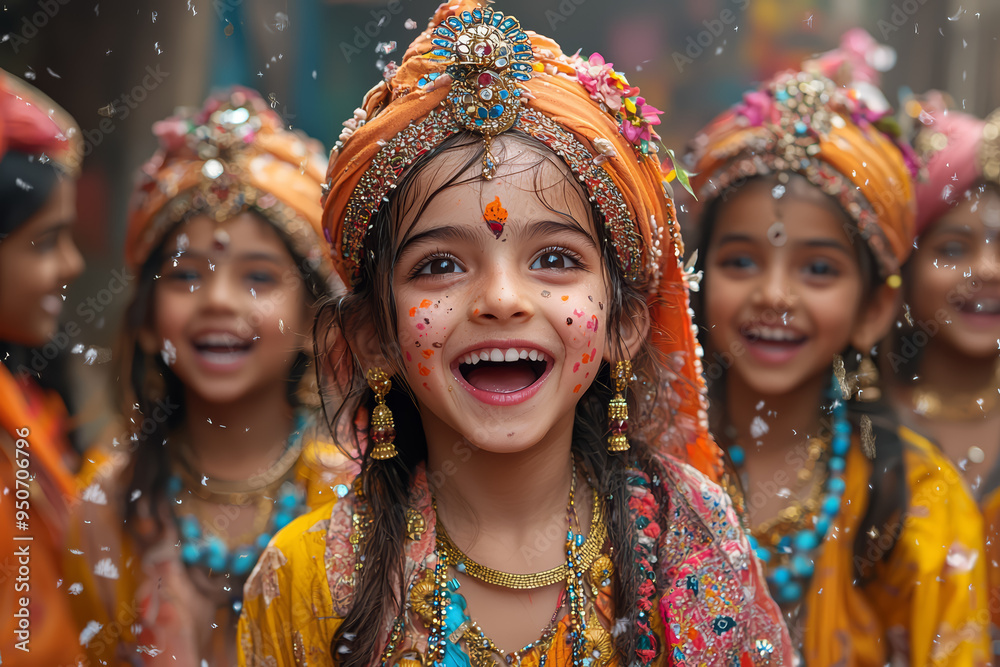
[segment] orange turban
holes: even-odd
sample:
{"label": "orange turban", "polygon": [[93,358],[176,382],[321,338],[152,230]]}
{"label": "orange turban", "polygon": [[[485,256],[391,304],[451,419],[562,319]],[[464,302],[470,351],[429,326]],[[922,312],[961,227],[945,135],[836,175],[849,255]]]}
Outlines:
{"label": "orange turban", "polygon": [[136,272],[175,224],[193,213],[206,213],[220,222],[249,209],[258,212],[288,236],[294,250],[325,279],[333,270],[325,253],[320,250],[321,224],[320,188],[325,160],[320,143],[300,133],[285,130],[282,121],[257,92],[237,86],[226,92],[209,98],[199,112],[184,111],[153,126],[160,141],[160,149],[143,167],[130,209],[125,246],[126,262]]}
{"label": "orange turban", "polygon": [[386,78],[370,91],[350,121],[332,154],[325,186],[324,225],[336,268],[347,285],[355,277],[364,239],[374,214],[415,159],[437,147],[447,137],[466,130],[483,135],[487,148],[483,175],[489,179],[493,168],[490,139],[511,128],[524,132],[559,155],[595,202],[624,273],[635,285],[646,292],[654,324],[653,343],[670,361],[670,381],[658,417],[665,426],[659,444],[715,477],[719,464],[719,449],[709,440],[700,357],[688,305],[688,282],[680,260],[682,249],[672,198],[657,156],[655,126],[660,112],[650,106],[612,65],[596,54],[587,59],[565,55],[554,41],[532,32],[523,33],[515,19],[467,0],[439,7],[428,28],[409,46],[399,66],[386,71]]}
{"label": "orange turban", "polygon": [[914,230],[914,197],[911,178],[915,173],[915,163],[906,147],[884,130],[892,119],[883,97],[879,102],[883,109],[876,110],[864,102],[864,96],[878,91],[869,82],[852,87],[836,83],[822,74],[850,74],[848,60],[833,53],[803,66],[806,70],[782,72],[755,90],[745,93],[743,101],[709,123],[693,140],[686,162],[698,175],[691,177],[695,192],[704,204],[749,178],[779,172],[795,172],[835,199],[854,222],[876,259],[880,276],[884,279],[896,275],[911,250]]}

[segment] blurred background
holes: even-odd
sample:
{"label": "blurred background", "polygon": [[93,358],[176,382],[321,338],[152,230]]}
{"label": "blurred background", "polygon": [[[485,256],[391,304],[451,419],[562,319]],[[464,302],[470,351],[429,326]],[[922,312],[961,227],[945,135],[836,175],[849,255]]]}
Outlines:
{"label": "blurred background", "polygon": [[[85,395],[102,395],[92,383],[106,382],[106,361],[128,293],[122,286],[121,252],[129,194],[136,170],[156,149],[150,126],[180,105],[197,106],[212,89],[237,83],[258,89],[289,125],[321,140],[329,149],[366,91],[379,80],[384,65],[398,58],[435,10],[435,0],[115,0],[9,0],[0,14],[0,67],[26,79],[62,104],[77,120],[84,134],[86,156],[79,191],[78,243],[87,260],[87,272],[70,290],[64,319],[75,321],[82,331],[66,350],[103,349],[97,357],[80,354],[72,365]],[[897,51],[897,64],[882,79],[886,95],[895,106],[904,87],[919,93],[933,87],[949,92],[959,107],[982,117],[1000,104],[1000,1],[980,0],[502,0],[495,7],[518,18],[522,26],[554,37],[566,51],[601,52],[653,105],[665,111],[659,131],[666,145],[679,151],[703,123],[740,98],[741,93],[756,82],[811,55],[836,47],[843,31],[857,25]],[[76,405],[80,420],[90,422],[103,406]]]}

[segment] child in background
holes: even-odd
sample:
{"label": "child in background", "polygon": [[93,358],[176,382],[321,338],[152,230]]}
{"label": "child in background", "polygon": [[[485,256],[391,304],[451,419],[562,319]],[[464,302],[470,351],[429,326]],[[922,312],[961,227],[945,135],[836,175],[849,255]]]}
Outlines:
{"label": "child in background", "polygon": [[356,111],[331,159],[324,222],[337,270],[352,288],[336,307],[322,312],[317,330],[321,348],[331,349],[345,401],[337,423],[369,422],[356,444],[364,466],[349,495],[294,522],[273,539],[247,584],[240,634],[241,665],[538,665],[787,664],[787,635],[724,491],[666,451],[674,451],[713,471],[719,454],[707,437],[700,366],[688,308],[677,223],[655,145],[657,113],[601,56],[566,56],[554,41],[522,30],[514,18],[467,1],[440,7],[431,24]]}
{"label": "child in background", "polygon": [[729,487],[768,573],[768,584],[783,610],[805,665],[861,664],[972,665],[986,662],[983,544],[975,508],[951,464],[926,440],[899,424],[881,397],[871,352],[895,318],[901,266],[912,246],[913,198],[908,158],[886,129],[887,103],[879,96],[857,47],[878,48],[867,34],[851,33],[843,49],[806,64],[803,71],[782,73],[744,96],[743,102],[714,120],[695,138],[689,158],[701,207],[700,268],[704,269],[699,308],[708,359],[713,427],[729,451]]}
{"label": "child in background", "polygon": [[984,514],[987,569],[994,641],[1000,641],[1000,380],[1000,160],[1000,110],[983,120],[948,108],[941,93],[931,93],[906,105],[906,111],[918,120],[914,146],[926,162],[927,177],[917,183],[917,248],[903,270],[908,312],[896,332],[893,348],[882,367],[892,370],[892,392],[901,420],[933,438],[963,474]]}
{"label": "child in background", "polygon": [[63,638],[74,629],[62,571],[68,509],[75,494],[73,476],[77,459],[66,438],[67,418],[64,404],[56,392],[37,383],[34,373],[43,371],[18,352],[47,344],[56,333],[66,287],[85,267],[71,235],[76,216],[76,181],[81,157],[79,129],[69,115],[38,90],[0,70],[0,362],[0,546],[4,563],[0,576],[0,656],[12,664],[48,666],[70,663],[76,651]]}
{"label": "child in background", "polygon": [[71,556],[71,585],[81,587],[76,611],[84,631],[80,641],[92,664],[140,659],[147,665],[232,665],[235,661],[235,631],[245,579],[270,537],[299,514],[345,492],[357,468],[336,449],[318,418],[310,329],[318,303],[332,295],[331,263],[319,253],[321,150],[316,141],[284,129],[282,120],[252,90],[237,88],[209,99],[202,110],[169,118],[153,127],[162,147],[144,169],[131,209],[125,256],[138,285],[124,322],[120,381],[131,437],[102,444],[88,454],[90,474],[78,523],[78,547]]}

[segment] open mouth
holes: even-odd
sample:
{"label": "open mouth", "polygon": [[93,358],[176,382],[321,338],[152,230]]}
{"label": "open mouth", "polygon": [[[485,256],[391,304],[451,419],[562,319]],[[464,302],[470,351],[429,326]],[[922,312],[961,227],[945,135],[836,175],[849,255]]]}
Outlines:
{"label": "open mouth", "polygon": [[742,327],[741,333],[751,354],[760,360],[767,363],[784,363],[793,358],[807,341],[807,337],[799,332],[785,327],[768,327],[757,325]]}
{"label": "open mouth", "polygon": [[1000,315],[1000,298],[978,298],[980,299],[970,300],[965,303],[961,309],[963,313],[978,315]]}
{"label": "open mouth", "polygon": [[742,330],[745,338],[750,341],[772,345],[779,345],[794,346],[805,342],[806,337],[800,333],[788,328],[753,326],[751,327],[746,327]]}
{"label": "open mouth", "polygon": [[253,341],[242,338],[230,333],[213,332],[196,337],[191,343],[198,354],[206,363],[223,366],[237,363],[246,357],[253,346]]}
{"label": "open mouth", "polygon": [[457,360],[457,375],[473,389],[494,394],[514,394],[530,388],[546,376],[551,366],[551,361],[546,354],[536,349],[528,348],[483,348],[465,354]]}

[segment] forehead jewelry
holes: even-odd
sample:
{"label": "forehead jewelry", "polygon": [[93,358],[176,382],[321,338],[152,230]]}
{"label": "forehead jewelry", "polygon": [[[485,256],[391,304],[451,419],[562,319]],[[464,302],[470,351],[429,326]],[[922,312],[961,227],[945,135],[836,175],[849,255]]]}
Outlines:
{"label": "forehead jewelry", "polygon": [[521,92],[518,84],[531,78],[533,57],[529,40],[516,19],[485,8],[450,17],[435,29],[433,42],[438,48],[431,52],[430,58],[449,61],[446,71],[453,80],[451,93],[447,101],[456,122],[468,130],[483,136],[485,150],[482,160],[482,175],[488,180],[494,177],[498,164],[491,150],[493,138],[512,127],[518,120],[521,110]]}
{"label": "forehead jewelry", "polygon": [[786,191],[786,187],[784,183],[780,183],[772,188],[771,194],[775,202],[774,207],[776,221],[768,228],[767,233],[768,240],[774,247],[783,247],[787,242],[787,235],[785,226],[782,220],[782,212],[780,202]]}
{"label": "forehead jewelry", "polygon": [[231,239],[229,233],[224,229],[218,226],[213,233],[213,249],[219,251],[224,251],[228,249]]}

